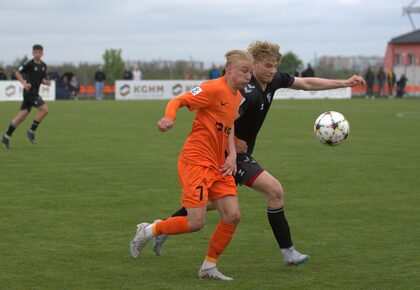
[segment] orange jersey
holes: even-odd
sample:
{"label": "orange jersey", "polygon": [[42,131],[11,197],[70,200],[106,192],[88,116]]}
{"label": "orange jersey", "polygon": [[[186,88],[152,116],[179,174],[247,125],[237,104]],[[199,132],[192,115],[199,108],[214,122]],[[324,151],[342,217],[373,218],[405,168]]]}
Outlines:
{"label": "orange jersey", "polygon": [[215,167],[218,171],[225,160],[225,152],[228,148],[228,138],[233,126],[234,122],[238,115],[238,110],[242,97],[240,91],[233,92],[228,86],[225,77],[221,77],[204,83],[190,91],[179,97],[170,101],[167,106],[165,116],[172,119],[176,119],[176,112],[179,107],[187,106],[189,110],[196,110],[196,113],[190,134],[187,138],[180,156],[180,160],[186,163],[200,165],[208,167]]}

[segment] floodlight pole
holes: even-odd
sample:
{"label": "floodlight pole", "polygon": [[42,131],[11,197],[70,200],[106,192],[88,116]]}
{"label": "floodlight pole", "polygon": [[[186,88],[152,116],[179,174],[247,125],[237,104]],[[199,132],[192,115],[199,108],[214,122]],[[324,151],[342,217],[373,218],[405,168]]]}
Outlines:
{"label": "floodlight pole", "polygon": [[414,31],[416,28],[415,24],[411,16],[412,13],[420,13],[420,7],[413,7],[413,6],[417,1],[418,0],[413,0],[408,7],[403,7],[403,15],[407,14],[411,24],[413,28]]}

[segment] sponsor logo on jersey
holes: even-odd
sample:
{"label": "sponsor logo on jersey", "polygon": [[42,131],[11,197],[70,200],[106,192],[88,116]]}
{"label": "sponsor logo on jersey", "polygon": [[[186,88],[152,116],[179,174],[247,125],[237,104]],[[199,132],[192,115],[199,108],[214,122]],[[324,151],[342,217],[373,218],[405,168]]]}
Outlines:
{"label": "sponsor logo on jersey", "polygon": [[248,84],[247,87],[244,88],[245,93],[251,93],[255,87],[256,86],[254,86],[250,84]]}
{"label": "sponsor logo on jersey", "polygon": [[220,132],[222,132],[222,131],[227,135],[229,135],[231,131],[231,127],[226,126],[222,123],[221,122],[217,122],[215,123],[216,127],[216,130]]}
{"label": "sponsor logo on jersey", "polygon": [[201,92],[202,92],[202,89],[200,87],[196,87],[189,92],[194,96],[195,96]]}
{"label": "sponsor logo on jersey", "polygon": [[245,93],[251,93],[252,91],[252,89],[248,89],[246,86],[244,89]]}

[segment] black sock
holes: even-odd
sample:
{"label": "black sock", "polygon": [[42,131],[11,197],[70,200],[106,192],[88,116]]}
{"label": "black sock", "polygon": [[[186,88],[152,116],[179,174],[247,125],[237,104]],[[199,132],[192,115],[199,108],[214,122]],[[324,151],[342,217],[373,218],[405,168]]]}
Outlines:
{"label": "black sock", "polygon": [[291,238],[291,234],[287,220],[284,213],[284,206],[276,209],[271,208],[267,208],[268,219],[275,237],[281,249],[290,248],[293,244]]}
{"label": "black sock", "polygon": [[6,136],[7,135],[11,137],[16,128],[13,124],[10,124],[6,132]]}
{"label": "black sock", "polygon": [[178,211],[171,215],[171,217],[182,216],[187,216],[187,212],[185,208],[183,206],[182,208],[178,210]]}
{"label": "black sock", "polygon": [[40,122],[34,120],[31,126],[30,130],[32,131],[36,131],[37,127],[39,126]]}

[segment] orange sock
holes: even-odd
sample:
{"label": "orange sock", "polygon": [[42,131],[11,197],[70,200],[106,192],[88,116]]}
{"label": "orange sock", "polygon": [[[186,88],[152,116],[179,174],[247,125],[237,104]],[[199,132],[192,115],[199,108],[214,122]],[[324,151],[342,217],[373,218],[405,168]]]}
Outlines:
{"label": "orange sock", "polygon": [[175,217],[172,217],[157,223],[153,225],[152,232],[153,236],[156,236],[161,234],[172,235],[180,234],[189,232],[188,222],[188,218],[185,216],[179,216]]}
{"label": "orange sock", "polygon": [[211,238],[210,243],[207,254],[206,260],[210,262],[215,263],[228,245],[231,240],[237,226],[236,224],[228,224],[222,221],[220,221],[215,230]]}

